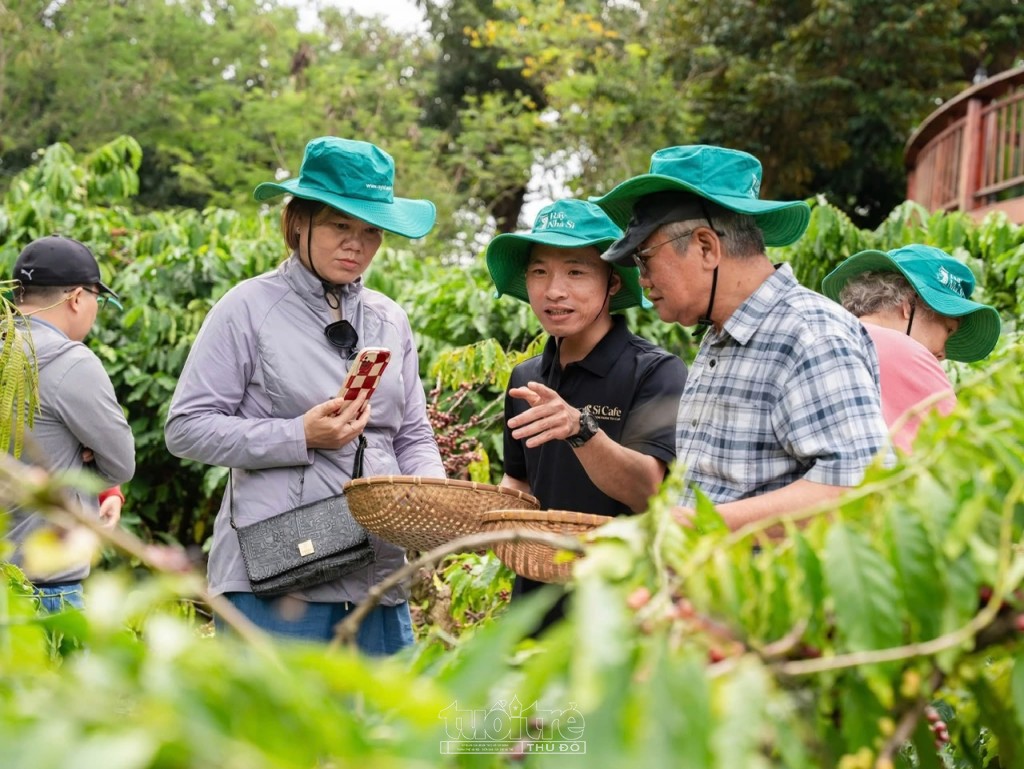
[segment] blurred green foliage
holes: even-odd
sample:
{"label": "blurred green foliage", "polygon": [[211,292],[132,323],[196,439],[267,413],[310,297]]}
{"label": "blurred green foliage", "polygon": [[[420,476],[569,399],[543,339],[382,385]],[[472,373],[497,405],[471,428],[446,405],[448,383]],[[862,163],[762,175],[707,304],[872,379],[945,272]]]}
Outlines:
{"label": "blurred green foliage", "polygon": [[[701,511],[701,530],[680,529],[669,513],[682,479],[674,473],[646,514],[612,521],[591,536],[586,556],[575,566],[568,620],[531,639],[528,632],[556,596],[542,591],[503,610],[507,576],[492,557],[457,556],[436,574],[435,587],[444,591],[444,621],[403,654],[385,661],[298,643],[249,644],[233,634],[209,637],[176,602],[195,588],[193,577],[134,578],[124,570],[95,574],[88,582],[86,611],[43,617],[18,574],[7,568],[0,598],[0,766],[48,769],[72,765],[163,769],[167,767],[454,766],[624,766],[787,769],[921,767],[1000,769],[1017,766],[1024,755],[1024,653],[1020,628],[1024,611],[1024,451],[1017,437],[1024,431],[1024,346],[1018,338],[965,384],[953,414],[927,421],[914,454],[890,468],[873,467],[862,485],[801,527],[784,520],[785,536],[769,535],[768,523],[729,533],[710,510]],[[935,704],[950,738],[938,751],[923,711]]]}
{"label": "blurred green foliage", "polygon": [[[223,470],[177,460],[165,450],[162,427],[177,377],[207,311],[236,282],[273,268],[286,256],[278,228],[278,208],[252,213],[215,208],[136,212],[131,204],[137,188],[139,145],[127,136],[80,157],[63,143],[48,148],[37,163],[15,178],[4,198],[0,226],[0,271],[8,275],[19,250],[39,235],[57,232],[85,241],[98,256],[105,281],[125,298],[125,312],[101,316],[89,341],[110,373],[134,431],[138,449],[138,472],[127,490],[126,524],[147,537],[201,546],[210,534],[224,478]],[[393,297],[407,309],[417,338],[426,390],[440,383],[439,400],[468,384],[469,400],[459,399],[463,414],[491,415],[466,433],[487,452],[491,482],[501,477],[500,402],[510,369],[526,355],[538,353],[543,333],[527,304],[509,297],[496,298],[481,255],[443,259],[420,253],[419,244],[384,245],[367,274],[367,284]],[[999,307],[1007,333],[1015,331],[1024,289],[1024,229],[995,214],[979,225],[962,214],[930,214],[911,203],[901,205],[874,231],[860,230],[841,212],[827,203],[816,202],[807,234],[791,247],[773,250],[772,259],[791,262],[800,280],[813,288],[838,261],[863,248],[891,248],[913,241],[942,247],[968,262],[979,276],[979,297]],[[689,361],[696,350],[689,331],[635,308],[627,311],[631,328]]]}

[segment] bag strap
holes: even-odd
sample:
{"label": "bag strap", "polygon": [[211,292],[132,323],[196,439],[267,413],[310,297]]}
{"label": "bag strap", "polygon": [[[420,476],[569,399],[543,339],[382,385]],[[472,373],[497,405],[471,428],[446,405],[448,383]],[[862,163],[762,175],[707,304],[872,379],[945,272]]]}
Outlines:
{"label": "bag strap", "polygon": [[[367,444],[365,437],[361,432],[358,438],[352,475],[352,479],[362,477],[363,473],[363,467],[364,455]],[[236,530],[238,529],[234,519],[233,510],[233,468],[228,467],[229,475],[227,487],[227,491],[229,506],[229,521],[232,528]],[[302,467],[303,476],[306,468]]]}
{"label": "bag strap", "polygon": [[231,527],[237,531],[238,528],[235,522],[233,514],[233,469],[229,467],[229,475],[227,487],[227,491],[229,504],[229,520]]}
{"label": "bag strap", "polygon": [[362,433],[359,434],[353,469],[352,479],[362,477],[363,473],[363,464],[364,454],[367,444],[365,437]]}

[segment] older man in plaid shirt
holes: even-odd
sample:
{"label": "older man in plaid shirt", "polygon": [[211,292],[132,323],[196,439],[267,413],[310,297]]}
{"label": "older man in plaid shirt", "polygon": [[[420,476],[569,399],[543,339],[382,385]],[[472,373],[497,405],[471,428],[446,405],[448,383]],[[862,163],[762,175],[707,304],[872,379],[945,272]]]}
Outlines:
{"label": "older man in plaid shirt", "polygon": [[761,165],[752,155],[734,150],[702,145],[665,148],[653,154],[650,173],[625,181],[596,202],[627,232],[602,257],[610,262],[635,262],[661,320],[708,326],[682,394],[677,421],[677,461],[685,463],[690,483],[676,514],[683,523],[691,520],[695,486],[710,498],[731,528],[804,508],[834,497],[861,481],[866,468],[889,441],[881,412],[877,356],[869,336],[856,318],[822,296],[798,284],[789,265],[774,266],[765,253],[765,246],[784,246],[797,240],[807,228],[809,209],[805,203],[759,200]]}

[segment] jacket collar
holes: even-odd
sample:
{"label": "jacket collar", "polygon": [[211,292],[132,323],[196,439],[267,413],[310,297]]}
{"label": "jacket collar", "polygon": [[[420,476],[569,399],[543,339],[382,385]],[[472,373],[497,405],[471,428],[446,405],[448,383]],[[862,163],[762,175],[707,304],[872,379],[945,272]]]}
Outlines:
{"label": "jacket collar", "polygon": [[[293,290],[302,298],[305,303],[317,312],[321,311],[326,305],[324,284],[299,260],[297,252],[293,253],[279,268],[284,279]],[[351,283],[337,285],[344,304],[348,298],[356,298],[363,289],[362,277]]]}

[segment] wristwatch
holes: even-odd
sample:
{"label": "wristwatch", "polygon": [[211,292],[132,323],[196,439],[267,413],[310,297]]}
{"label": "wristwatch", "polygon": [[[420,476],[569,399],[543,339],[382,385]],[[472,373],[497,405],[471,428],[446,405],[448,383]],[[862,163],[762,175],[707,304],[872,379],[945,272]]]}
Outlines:
{"label": "wristwatch", "polygon": [[600,427],[595,418],[589,413],[585,411],[580,411],[579,432],[565,440],[573,448],[578,448],[582,446],[594,436],[599,431]]}

